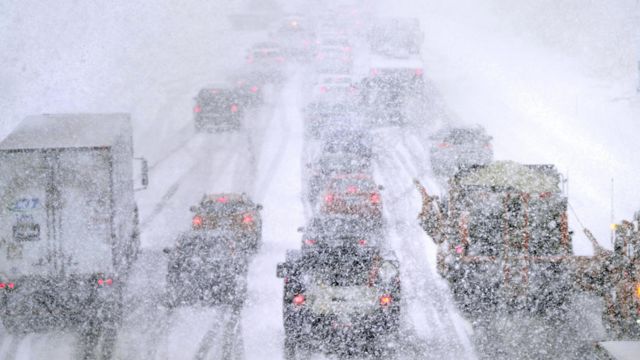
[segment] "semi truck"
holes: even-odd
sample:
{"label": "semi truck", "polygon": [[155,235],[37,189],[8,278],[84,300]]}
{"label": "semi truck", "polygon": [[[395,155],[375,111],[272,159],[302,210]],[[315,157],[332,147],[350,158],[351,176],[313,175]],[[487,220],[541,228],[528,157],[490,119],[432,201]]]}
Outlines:
{"label": "semi truck", "polygon": [[[139,250],[138,216],[134,193],[132,124],[127,114],[49,114],[26,117],[0,144],[0,318],[9,333],[37,332],[89,324],[93,327],[117,326],[122,316],[122,295],[130,268]],[[148,181],[146,161],[140,158],[142,165],[140,176],[144,187]]]}

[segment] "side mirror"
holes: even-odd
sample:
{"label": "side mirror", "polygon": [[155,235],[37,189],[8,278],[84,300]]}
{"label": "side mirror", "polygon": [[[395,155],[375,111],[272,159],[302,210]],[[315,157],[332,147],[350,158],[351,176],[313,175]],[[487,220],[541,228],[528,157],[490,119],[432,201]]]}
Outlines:
{"label": "side mirror", "polygon": [[167,247],[162,249],[163,253],[167,254],[167,255],[171,254],[172,250],[172,249]]}
{"label": "side mirror", "polygon": [[256,206],[256,210],[260,211],[261,210],[263,209],[263,205],[261,204],[257,204]]}
{"label": "side mirror", "polygon": [[297,232],[301,233],[304,232],[304,227],[300,226],[302,227],[298,227],[297,230]]}
{"label": "side mirror", "polygon": [[276,272],[276,276],[279,278],[283,278],[287,276],[289,272],[289,264],[287,263],[278,263],[277,266]]}
{"label": "side mirror", "polygon": [[378,185],[378,190],[382,191],[383,189],[384,191],[384,187],[382,185]]}
{"label": "side mirror", "polygon": [[195,213],[196,211],[197,213],[198,207],[196,206],[191,206],[190,209],[190,211]]}

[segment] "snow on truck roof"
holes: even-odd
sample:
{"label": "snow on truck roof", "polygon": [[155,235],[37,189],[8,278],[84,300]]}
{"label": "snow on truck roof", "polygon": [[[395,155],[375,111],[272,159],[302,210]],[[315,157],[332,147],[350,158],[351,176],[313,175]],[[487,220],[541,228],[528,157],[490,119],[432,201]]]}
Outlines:
{"label": "snow on truck roof", "polygon": [[546,193],[544,192],[556,193],[560,192],[559,183],[559,175],[552,165],[525,165],[510,161],[497,161],[487,165],[474,167],[459,172],[455,177],[455,183],[461,186],[494,187],[511,189],[522,192],[529,193]]}
{"label": "snow on truck roof", "polygon": [[0,144],[0,150],[19,150],[53,148],[107,147],[113,145],[122,134],[131,134],[131,122],[128,114],[115,113],[113,114],[45,114],[26,117]]}

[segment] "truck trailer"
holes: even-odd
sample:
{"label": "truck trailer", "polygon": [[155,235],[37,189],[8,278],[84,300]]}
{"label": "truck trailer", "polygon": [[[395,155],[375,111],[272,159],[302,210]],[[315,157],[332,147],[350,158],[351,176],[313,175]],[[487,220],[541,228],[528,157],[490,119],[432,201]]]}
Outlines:
{"label": "truck trailer", "polygon": [[[139,250],[138,216],[134,195],[132,127],[128,114],[58,114],[26,117],[0,144],[0,315],[5,328],[11,333],[37,332],[83,325],[114,327],[120,322],[122,310],[122,295],[130,268]],[[143,185],[147,185],[146,162],[143,160]]]}

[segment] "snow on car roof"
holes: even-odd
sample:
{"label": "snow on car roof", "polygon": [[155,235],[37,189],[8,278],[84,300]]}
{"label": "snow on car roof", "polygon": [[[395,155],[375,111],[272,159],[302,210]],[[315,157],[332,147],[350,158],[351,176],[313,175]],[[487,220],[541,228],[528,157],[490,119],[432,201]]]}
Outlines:
{"label": "snow on car roof", "polygon": [[106,114],[84,114],[47,114],[30,116],[24,119],[13,132],[8,135],[0,144],[0,150],[26,149],[59,148],[104,147],[112,146],[120,136],[131,136],[132,130],[129,114],[120,113]]}
{"label": "snow on car roof", "polygon": [[560,192],[559,183],[559,175],[552,166],[534,166],[524,165],[511,161],[497,161],[491,164],[465,170],[457,174],[455,179],[458,184],[464,186],[497,187],[508,188],[527,193],[542,193],[547,192],[556,193]]}

